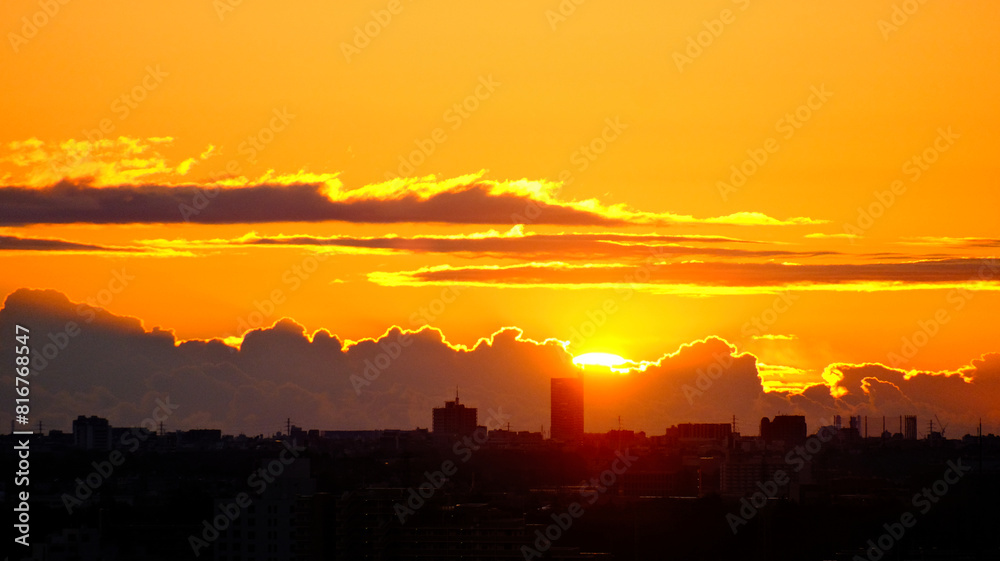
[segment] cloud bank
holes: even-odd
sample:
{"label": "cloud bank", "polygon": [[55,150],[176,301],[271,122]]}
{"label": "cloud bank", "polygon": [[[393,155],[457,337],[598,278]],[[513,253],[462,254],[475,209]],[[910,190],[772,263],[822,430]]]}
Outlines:
{"label": "cloud bank", "polygon": [[[68,427],[77,414],[106,416],[117,426],[136,425],[154,409],[156,399],[168,396],[179,407],[166,429],[209,427],[250,434],[278,432],[287,416],[300,426],[325,429],[413,428],[430,426],[432,408],[451,398],[457,385],[465,403],[478,407],[483,418],[491,408],[511,415],[512,428],[532,431],[549,424],[549,378],[579,373],[561,341],[534,341],[515,328],[505,328],[469,347],[451,344],[440,331],[428,327],[412,333],[395,327],[378,337],[347,343],[324,329],[309,335],[296,322],[285,318],[269,328],[248,332],[238,349],[218,341],[177,341],[169,331],[145,328],[140,321],[74,302],[54,291],[20,289],[8,296],[0,313],[0,336],[13,341],[15,324],[29,326],[36,355],[32,387],[32,418],[52,427]],[[765,366],[720,338],[710,337],[684,345],[626,376],[587,372],[586,430],[597,432],[615,428],[620,414],[628,426],[661,435],[667,426],[681,422],[728,422],[735,414],[744,433],[755,434],[759,418],[779,412],[806,414],[812,424],[835,415],[862,414],[875,418],[914,414],[928,420],[935,415],[950,426],[949,436],[970,432],[980,416],[988,427],[1000,422],[1000,354],[987,354],[949,372],[903,371],[879,364],[830,364],[823,376],[828,382],[801,391],[765,391],[764,378],[781,375],[781,367]],[[11,346],[2,347],[0,360],[13,365]],[[13,384],[9,368],[0,377],[0,383]],[[0,405],[3,415],[12,416],[9,402]]]}

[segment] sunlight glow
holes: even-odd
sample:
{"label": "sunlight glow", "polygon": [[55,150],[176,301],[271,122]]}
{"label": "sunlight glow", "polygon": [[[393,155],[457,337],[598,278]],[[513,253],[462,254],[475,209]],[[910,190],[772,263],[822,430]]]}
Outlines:
{"label": "sunlight glow", "polygon": [[573,363],[579,366],[583,366],[596,365],[610,368],[619,367],[630,362],[620,356],[611,353],[595,352],[590,352],[574,357]]}

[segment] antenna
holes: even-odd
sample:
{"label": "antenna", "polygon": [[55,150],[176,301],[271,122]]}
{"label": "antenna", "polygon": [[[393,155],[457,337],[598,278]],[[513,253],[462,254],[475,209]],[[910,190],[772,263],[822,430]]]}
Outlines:
{"label": "antenna", "polygon": [[290,417],[288,418],[286,418],[286,436],[289,435],[290,435]]}
{"label": "antenna", "polygon": [[458,405],[459,403],[459,396],[458,385],[456,385],[456,393],[455,404]]}

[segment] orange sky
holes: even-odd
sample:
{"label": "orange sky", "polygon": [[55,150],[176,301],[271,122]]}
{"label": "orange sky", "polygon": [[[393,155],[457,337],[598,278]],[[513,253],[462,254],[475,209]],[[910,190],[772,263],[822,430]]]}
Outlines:
{"label": "orange sky", "polygon": [[[684,344],[715,334],[758,356],[763,373],[792,385],[820,381],[823,369],[834,362],[887,364],[921,328],[934,332],[903,369],[954,370],[997,348],[998,159],[1000,68],[999,6],[992,1],[928,2],[906,16],[903,2],[759,3],[754,0],[616,3],[592,0],[560,16],[560,2],[297,2],[294,6],[218,1],[68,3],[49,15],[35,1],[5,0],[0,10],[7,44],[0,50],[0,241],[0,295],[22,288],[50,288],[189,339],[233,336],[288,316],[312,331],[323,327],[348,340],[376,336],[392,325],[439,327],[452,342],[470,344],[504,326],[518,326],[531,338],[570,340],[570,352],[607,351],[637,361],[652,361]],[[204,209],[193,195],[208,190]]]}

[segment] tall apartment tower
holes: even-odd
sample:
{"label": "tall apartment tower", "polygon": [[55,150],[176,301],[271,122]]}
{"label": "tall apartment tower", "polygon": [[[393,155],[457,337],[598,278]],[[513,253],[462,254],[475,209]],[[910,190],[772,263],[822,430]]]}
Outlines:
{"label": "tall apartment tower", "polygon": [[551,378],[551,439],[567,442],[581,440],[584,433],[584,390],[582,377],[573,377],[569,378]]}
{"label": "tall apartment tower", "polygon": [[467,407],[459,402],[459,398],[456,392],[456,400],[445,402],[445,407],[433,408],[432,417],[432,433],[452,435],[471,435],[477,429],[477,409]]}
{"label": "tall apartment tower", "polygon": [[904,430],[903,435],[906,440],[917,440],[917,417],[912,415],[908,415],[904,417]]}
{"label": "tall apartment tower", "polygon": [[94,416],[86,417],[82,415],[72,422],[74,445],[77,447],[92,450],[110,450],[112,446],[111,433],[111,428],[107,419]]}

